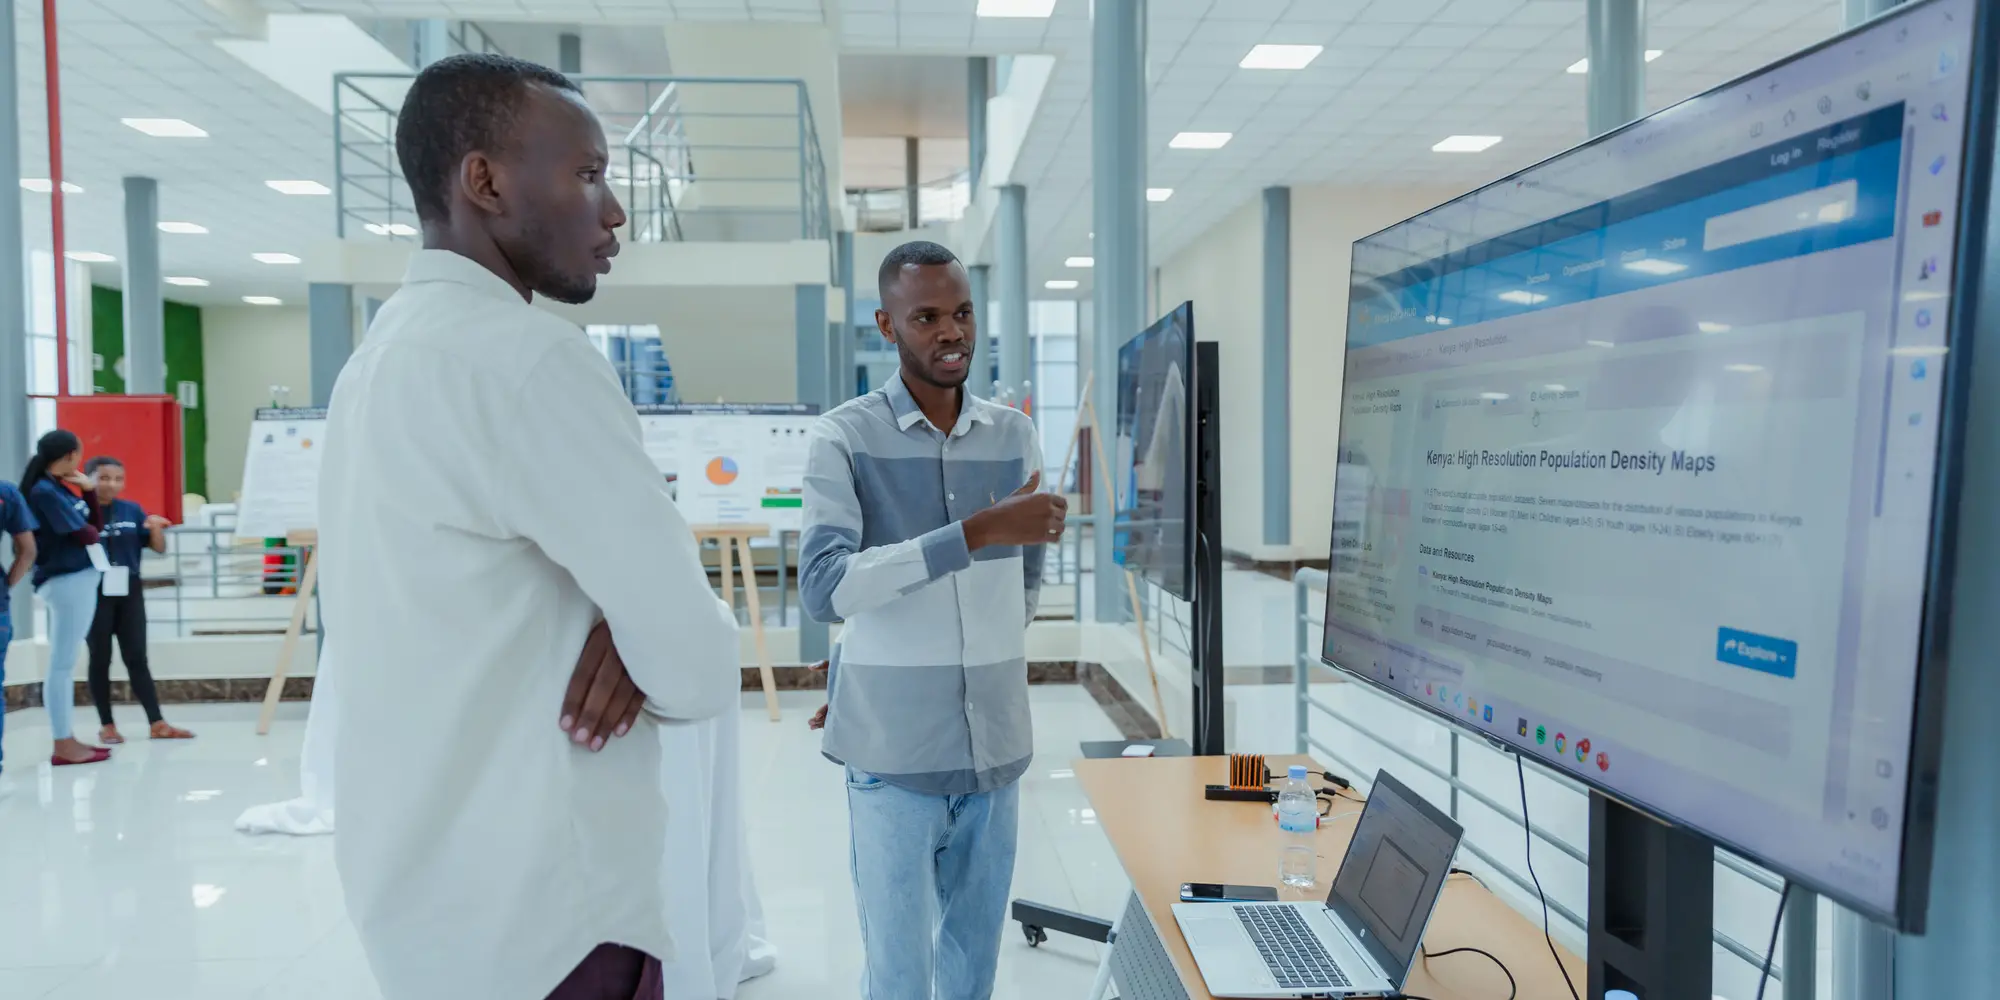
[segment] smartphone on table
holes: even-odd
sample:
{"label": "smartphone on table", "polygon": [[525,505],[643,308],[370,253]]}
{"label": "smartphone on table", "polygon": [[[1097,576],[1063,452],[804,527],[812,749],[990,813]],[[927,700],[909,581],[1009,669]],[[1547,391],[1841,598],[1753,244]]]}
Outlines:
{"label": "smartphone on table", "polygon": [[1277,901],[1279,897],[1276,887],[1196,882],[1189,882],[1181,887],[1180,897],[1182,902],[1221,902],[1232,903]]}

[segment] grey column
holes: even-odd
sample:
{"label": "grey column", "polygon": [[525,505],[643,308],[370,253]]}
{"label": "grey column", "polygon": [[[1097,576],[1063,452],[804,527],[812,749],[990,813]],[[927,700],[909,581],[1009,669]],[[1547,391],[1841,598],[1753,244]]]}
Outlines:
{"label": "grey column", "polygon": [[987,57],[973,57],[968,60],[968,101],[967,105],[968,171],[969,185],[975,198],[982,178],[984,161],[987,151],[987,103],[990,98],[991,60]]}
{"label": "grey column", "polygon": [[1645,0],[1587,0],[1587,125],[1590,136],[1600,135],[1639,117],[1643,110],[1644,94]]}
{"label": "grey column", "polygon": [[558,35],[558,70],[563,73],[573,75],[582,74],[582,55],[580,34],[567,32]]}
{"label": "grey column", "polygon": [[994,395],[994,380],[992,375],[991,341],[997,330],[990,292],[990,267],[982,264],[968,267],[968,278],[978,329],[967,385],[976,396],[987,397]]}
{"label": "grey column", "polygon": [[1291,470],[1290,349],[1291,195],[1289,187],[1273,187],[1263,190],[1262,373],[1262,435],[1263,540],[1266,545],[1291,545]]}
{"label": "grey column", "polygon": [[999,210],[995,222],[997,289],[997,321],[999,360],[999,387],[994,396],[1004,400],[1017,400],[1030,378],[1029,367],[1030,354],[1028,340],[1029,277],[1026,240],[1025,187],[1017,184],[999,187]]}
{"label": "grey column", "polygon": [[124,199],[125,253],[123,259],[123,310],[126,392],[132,394],[160,394],[165,391],[164,304],[159,242],[158,182],[149,177],[127,177],[123,179]]}
{"label": "grey column", "polygon": [[906,229],[914,229],[919,226],[920,214],[920,140],[915,137],[905,137],[905,148]]}
{"label": "grey column", "polygon": [[855,341],[856,266],[853,231],[841,231],[836,234],[836,247],[839,283],[843,292],[843,305],[840,319],[835,325],[829,386],[832,391],[826,403],[834,407],[854,397],[856,384]]}
{"label": "grey column", "polygon": [[309,353],[312,406],[328,407],[340,371],[352,353],[354,342],[354,303],[351,285],[313,282],[308,289]]}
{"label": "grey column", "polygon": [[[1114,412],[1117,347],[1143,328],[1148,262],[1145,190],[1148,146],[1146,124],[1146,0],[1095,0],[1092,29],[1092,146],[1094,245],[1094,316],[1093,403],[1097,433],[1108,433]],[[1128,615],[1123,582],[1116,571],[1112,499],[1101,486],[1111,470],[1100,472],[1092,511],[1096,620],[1103,622],[1123,622]]]}
{"label": "grey column", "polygon": [[411,22],[412,48],[412,58],[416,68],[421,69],[451,54],[450,25],[449,20],[432,18]]}
{"label": "grey column", "polygon": [[[0,17],[0,316],[10,320],[0,324],[0,478],[17,479],[28,458],[32,431],[27,396],[27,304],[20,174],[16,29],[13,16]],[[32,613],[32,585],[25,578],[11,598],[16,639],[35,635],[38,616]]]}
{"label": "grey column", "polygon": [[[795,321],[797,361],[796,384],[799,402],[828,406],[830,401],[825,396],[828,376],[827,335],[828,290],[826,285],[802,284],[795,286]],[[828,625],[814,621],[801,613],[798,637],[800,661],[810,664],[827,658],[830,646]]]}

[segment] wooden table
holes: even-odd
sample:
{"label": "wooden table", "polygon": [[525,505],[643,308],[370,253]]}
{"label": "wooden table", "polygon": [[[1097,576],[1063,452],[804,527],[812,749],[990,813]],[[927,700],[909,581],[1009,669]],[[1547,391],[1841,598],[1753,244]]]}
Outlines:
{"label": "wooden table", "polygon": [[[1120,996],[1126,1000],[1160,997],[1212,1000],[1171,911],[1184,881],[1276,885],[1282,837],[1266,803],[1211,802],[1203,798],[1204,785],[1227,783],[1227,757],[1077,760],[1073,769],[1134,888],[1133,898],[1119,924],[1117,950],[1162,950],[1181,991],[1170,982],[1128,982],[1125,973],[1126,956],[1118,956]],[[1468,877],[1449,878],[1424,940],[1424,949],[1433,953],[1461,947],[1483,948],[1504,960],[1519,984],[1518,997],[1546,1000],[1570,996],[1540,928]],[[1504,1000],[1508,995],[1507,977],[1483,956],[1462,954],[1430,960],[1419,958],[1405,991],[1438,1000]],[[1351,836],[1362,803],[1343,798],[1331,814],[1358,813],[1323,825],[1319,833],[1318,887],[1309,893],[1281,887],[1282,900],[1324,899]],[[1315,772],[1326,769],[1305,756],[1270,757],[1269,768],[1280,773],[1290,763],[1306,763]],[[1563,960],[1580,990],[1587,970],[1582,958],[1563,950]]]}

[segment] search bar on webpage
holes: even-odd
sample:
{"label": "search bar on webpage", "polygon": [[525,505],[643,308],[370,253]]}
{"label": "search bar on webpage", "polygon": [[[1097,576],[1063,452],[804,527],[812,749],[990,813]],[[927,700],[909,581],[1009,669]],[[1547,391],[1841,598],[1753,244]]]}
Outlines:
{"label": "search bar on webpage", "polygon": [[1853,218],[1857,211],[1858,183],[1852,179],[1710,218],[1705,222],[1703,251],[1713,251],[1759,240],[1804,231],[1818,226],[1839,224]]}

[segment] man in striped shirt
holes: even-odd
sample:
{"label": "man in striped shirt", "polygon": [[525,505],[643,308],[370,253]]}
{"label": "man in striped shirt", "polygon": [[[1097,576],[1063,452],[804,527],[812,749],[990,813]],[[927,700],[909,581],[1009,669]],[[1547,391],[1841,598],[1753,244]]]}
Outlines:
{"label": "man in striped shirt", "polygon": [[966,271],[948,249],[918,241],[893,250],[879,269],[878,329],[898,350],[902,370],[887,385],[826,413],[813,430],[806,476],[800,583],[803,606],[817,621],[845,621],[832,672],[823,753],[846,768],[854,886],[865,950],[864,1000],[983,1000],[991,995],[1017,836],[1018,785],[1032,755],[1025,654],[1046,544],[1059,540],[1067,507],[1059,495],[1039,492],[1041,455],[1033,422],[1021,413],[964,391],[978,333]]}

